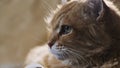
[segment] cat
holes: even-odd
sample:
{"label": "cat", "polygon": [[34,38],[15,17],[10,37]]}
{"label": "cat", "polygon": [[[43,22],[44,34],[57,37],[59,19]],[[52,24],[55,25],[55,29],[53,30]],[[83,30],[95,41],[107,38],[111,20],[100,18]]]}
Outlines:
{"label": "cat", "polygon": [[120,20],[119,11],[118,11],[108,4],[107,4],[106,0],[73,0],[65,4],[59,9],[54,13],[53,17],[51,17],[51,21],[49,21],[51,26],[51,31],[49,40],[48,44],[50,51],[57,59],[61,61],[65,64],[71,66],[71,68],[119,68],[120,66]]}

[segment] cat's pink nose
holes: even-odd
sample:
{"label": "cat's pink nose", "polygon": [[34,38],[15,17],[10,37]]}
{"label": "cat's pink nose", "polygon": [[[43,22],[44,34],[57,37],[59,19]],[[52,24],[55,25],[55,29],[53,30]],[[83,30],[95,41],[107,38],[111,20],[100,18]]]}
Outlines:
{"label": "cat's pink nose", "polygon": [[51,48],[52,47],[54,43],[50,42],[48,42],[48,46]]}

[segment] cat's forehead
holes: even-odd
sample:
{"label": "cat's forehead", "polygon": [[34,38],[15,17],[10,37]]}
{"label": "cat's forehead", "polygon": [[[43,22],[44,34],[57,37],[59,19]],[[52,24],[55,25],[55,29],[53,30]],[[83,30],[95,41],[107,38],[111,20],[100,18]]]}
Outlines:
{"label": "cat's forehead", "polygon": [[[70,2],[70,3],[63,6],[54,16],[52,21],[51,22],[51,23],[54,28],[59,26],[61,23],[64,24],[70,25],[74,25],[77,24],[75,25],[83,23],[83,19],[84,20],[86,16],[82,15],[83,13],[84,5],[83,4],[76,1],[72,1],[74,2]],[[77,23],[78,22],[80,23]]]}

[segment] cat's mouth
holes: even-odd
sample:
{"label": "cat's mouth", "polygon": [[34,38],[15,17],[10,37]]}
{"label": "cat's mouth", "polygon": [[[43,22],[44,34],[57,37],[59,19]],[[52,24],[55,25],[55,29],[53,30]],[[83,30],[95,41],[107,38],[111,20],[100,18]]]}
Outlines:
{"label": "cat's mouth", "polygon": [[58,45],[53,45],[50,49],[51,53],[58,59],[61,60],[65,60],[69,58],[69,54],[66,52],[66,48],[64,46],[58,47]]}
{"label": "cat's mouth", "polygon": [[69,56],[63,52],[53,52],[51,49],[52,54],[58,59],[60,60],[64,60],[68,59]]}

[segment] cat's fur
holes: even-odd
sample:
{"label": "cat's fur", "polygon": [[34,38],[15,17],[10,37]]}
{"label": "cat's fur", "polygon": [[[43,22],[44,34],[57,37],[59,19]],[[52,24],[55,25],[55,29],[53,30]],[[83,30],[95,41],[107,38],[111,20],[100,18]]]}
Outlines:
{"label": "cat's fur", "polygon": [[26,58],[25,64],[25,68],[40,68],[38,67],[45,68],[70,68],[66,65],[62,64],[60,60],[58,60],[50,53],[48,49],[48,45],[46,44],[42,46],[38,46],[32,49],[29,53]]}
{"label": "cat's fur", "polygon": [[[72,1],[64,5],[60,10],[55,13],[51,21],[50,20],[52,28],[51,35],[49,42],[50,49],[53,54],[59,59],[63,61],[63,63],[70,65],[73,68],[114,68],[119,68],[120,66],[120,18],[119,13],[115,10],[114,10],[102,0],[75,0],[77,1]],[[62,25],[66,25],[71,27],[72,29],[70,33],[61,35],[60,32]]]}

